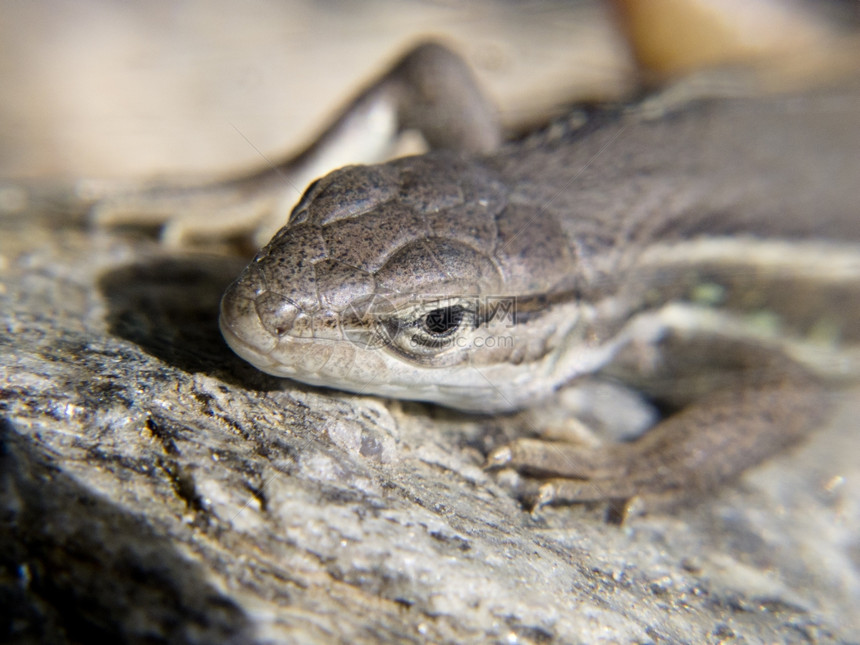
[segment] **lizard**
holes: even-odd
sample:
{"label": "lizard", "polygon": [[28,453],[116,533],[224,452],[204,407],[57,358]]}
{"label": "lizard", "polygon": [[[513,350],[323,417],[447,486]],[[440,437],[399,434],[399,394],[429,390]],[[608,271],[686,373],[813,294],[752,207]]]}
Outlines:
{"label": "lizard", "polygon": [[511,467],[542,481],[531,504],[609,501],[627,508],[634,499],[654,508],[701,494],[791,444],[827,420],[829,386],[860,377],[860,213],[855,186],[860,173],[860,116],[857,87],[849,85],[785,96],[727,96],[667,102],[647,98],[631,105],[575,112],[565,121],[492,152],[434,152],[377,165],[346,166],[312,183],[283,226],[224,295],[219,316],[222,334],[234,351],[263,371],[307,383],[379,396],[423,400],[470,412],[502,413],[542,404],[560,389],[584,379],[601,378],[635,387],[660,412],[656,424],[635,440],[595,448],[524,437],[489,454],[489,467]]}
{"label": "lizard", "polygon": [[[300,185],[356,151],[356,140],[387,141],[397,130],[416,125],[438,151],[374,166],[347,166],[312,183],[281,229],[224,295],[219,322],[226,341],[238,354],[264,371],[304,382],[388,397],[424,400],[467,411],[501,413],[546,403],[558,390],[595,379],[636,388],[655,410],[653,427],[633,441],[598,448],[523,438],[488,455],[490,468],[512,467],[543,482],[531,500],[536,508],[546,503],[647,500],[652,506],[697,494],[753,465],[825,422],[829,385],[858,379],[860,217],[851,188],[857,176],[857,89],[851,86],[781,95],[709,95],[689,82],[628,105],[572,112],[543,131],[502,146],[493,111],[461,60],[440,45],[419,45],[358,96],[313,145],[281,165],[199,190],[159,191],[130,203],[106,201],[94,211],[97,221],[111,222],[142,210],[162,219],[187,201],[216,204],[221,212],[269,216],[263,236],[282,223],[290,203],[281,196],[286,175]],[[386,156],[377,142],[365,162]],[[173,228],[175,241],[183,239],[186,224]]]}

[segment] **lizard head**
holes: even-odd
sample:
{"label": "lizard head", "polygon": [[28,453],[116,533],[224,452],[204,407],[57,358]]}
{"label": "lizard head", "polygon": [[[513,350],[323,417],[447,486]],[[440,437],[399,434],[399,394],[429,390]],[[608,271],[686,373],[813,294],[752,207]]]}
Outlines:
{"label": "lizard head", "polygon": [[448,153],[402,159],[385,165],[345,167],[312,184],[292,213],[289,223],[262,249],[222,298],[220,324],[224,337],[235,352],[265,372],[309,383],[364,393],[437,402],[462,409],[505,409],[518,407],[517,396],[499,391],[497,384],[484,381],[474,368],[507,365],[518,352],[521,364],[529,352],[516,346],[509,334],[517,316],[516,301],[523,289],[500,261],[499,216],[508,208],[506,188],[492,170]]}

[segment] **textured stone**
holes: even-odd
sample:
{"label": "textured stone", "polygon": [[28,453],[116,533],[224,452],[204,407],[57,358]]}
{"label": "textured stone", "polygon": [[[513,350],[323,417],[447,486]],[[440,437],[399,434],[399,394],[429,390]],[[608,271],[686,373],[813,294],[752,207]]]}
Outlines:
{"label": "textured stone", "polygon": [[860,477],[857,391],[835,397],[841,415],[806,444],[763,465],[693,508],[630,520],[622,527],[606,524],[601,508],[549,508],[532,517],[506,492],[514,474],[489,475],[480,468],[484,452],[515,435],[517,419],[470,418],[430,406],[398,403],[310,388],[264,376],[232,354],[219,336],[216,320],[219,295],[244,262],[218,248],[202,252],[168,251],[142,232],[89,230],[80,214],[59,211],[41,190],[31,192],[28,210],[0,218],[0,397],[2,445],[0,473],[0,632],[5,642],[91,642],[98,637],[133,642],[315,643],[488,642],[529,643],[855,642],[860,625]]}

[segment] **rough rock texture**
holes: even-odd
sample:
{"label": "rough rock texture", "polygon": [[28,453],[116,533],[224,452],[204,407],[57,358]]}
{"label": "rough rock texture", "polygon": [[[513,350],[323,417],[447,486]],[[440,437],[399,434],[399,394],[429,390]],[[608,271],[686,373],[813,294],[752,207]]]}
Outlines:
{"label": "rough rock texture", "polygon": [[36,191],[23,211],[0,217],[0,347],[0,437],[0,638],[7,642],[89,643],[102,636],[115,642],[356,643],[433,642],[576,643],[850,643],[860,634],[860,440],[857,391],[837,396],[837,420],[798,449],[772,460],[693,508],[633,519],[621,527],[604,523],[600,508],[546,509],[532,517],[480,465],[485,451],[514,435],[515,420],[468,418],[420,404],[403,404],[306,388],[264,376],[232,355],[219,336],[216,323],[217,298],[243,262],[225,253],[170,252],[142,232],[89,230],[82,216],[64,212]]}

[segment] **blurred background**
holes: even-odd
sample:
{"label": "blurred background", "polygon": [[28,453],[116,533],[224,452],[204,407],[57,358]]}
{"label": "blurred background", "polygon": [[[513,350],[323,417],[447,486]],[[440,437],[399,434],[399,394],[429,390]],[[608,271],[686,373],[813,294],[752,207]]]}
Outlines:
{"label": "blurred background", "polygon": [[[805,13],[784,12],[782,8],[809,5],[791,0],[664,0],[603,2],[595,0],[474,1],[462,2],[303,0],[133,0],[45,1],[0,0],[0,177],[126,178],[215,173],[226,174],[284,156],[313,137],[329,116],[365,82],[417,40],[429,36],[448,44],[467,58],[498,105],[504,123],[517,129],[541,121],[574,100],[619,98],[637,87],[636,57],[657,73],[670,73],[694,66],[733,57],[775,48],[794,51],[820,39],[825,30]],[[661,18],[674,5],[702,5],[697,15],[715,19],[717,27],[701,28],[699,18]],[[856,17],[858,1],[826,3],[837,8],[836,22]],[[636,36],[637,53],[628,48],[625,29]],[[653,34],[650,45],[642,41],[642,34]],[[622,8],[628,20],[616,20]]]}
{"label": "blurred background", "polygon": [[431,36],[449,44],[467,58],[502,109],[506,122],[534,120],[572,96],[618,96],[632,84],[632,68],[622,39],[604,3],[579,0],[572,2],[417,2],[274,0],[135,0],[123,3],[112,0],[24,2],[1,0],[0,9],[0,177],[65,176],[121,177],[175,173],[225,172],[261,163],[260,154],[280,156],[314,136],[329,115],[361,85],[421,37]]}

